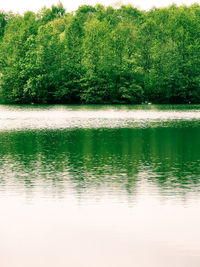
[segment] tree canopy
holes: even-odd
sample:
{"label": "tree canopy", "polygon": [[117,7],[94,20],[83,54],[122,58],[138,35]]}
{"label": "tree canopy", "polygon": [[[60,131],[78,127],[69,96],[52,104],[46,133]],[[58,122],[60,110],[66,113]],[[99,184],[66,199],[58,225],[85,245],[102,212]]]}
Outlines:
{"label": "tree canopy", "polygon": [[126,103],[130,104],[147,102],[160,103],[199,103],[200,99],[200,7],[197,3],[190,6],[183,5],[179,7],[172,5],[166,8],[153,8],[148,11],[142,11],[130,5],[123,5],[118,8],[100,5],[93,6],[83,5],[75,12],[67,13],[61,2],[57,5],[50,8],[43,7],[38,13],[29,11],[21,15],[0,11],[0,103],[7,103]]}

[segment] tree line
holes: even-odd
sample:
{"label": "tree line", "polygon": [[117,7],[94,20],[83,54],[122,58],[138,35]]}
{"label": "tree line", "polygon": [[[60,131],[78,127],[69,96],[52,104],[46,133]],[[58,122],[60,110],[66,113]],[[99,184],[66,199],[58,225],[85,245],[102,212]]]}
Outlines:
{"label": "tree line", "polygon": [[61,3],[50,8],[45,7],[36,13],[29,11],[22,15],[0,11],[0,103],[33,103],[46,104],[61,103],[130,104],[150,102],[157,103],[199,103],[200,99],[200,7],[197,3],[190,6],[183,5],[179,7],[174,4],[165,8],[153,8],[148,11],[142,11],[130,5],[123,5],[118,8],[100,5],[92,6],[83,5],[75,12],[67,12]]}

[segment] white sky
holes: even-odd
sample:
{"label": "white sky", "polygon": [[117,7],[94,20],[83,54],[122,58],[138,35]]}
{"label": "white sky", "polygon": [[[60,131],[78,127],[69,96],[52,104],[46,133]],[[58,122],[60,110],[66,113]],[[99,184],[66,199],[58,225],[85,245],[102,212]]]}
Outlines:
{"label": "white sky", "polygon": [[[119,2],[124,4],[131,3],[132,5],[141,9],[147,10],[154,6],[157,7],[167,6],[175,2],[178,6],[179,5],[183,4],[190,5],[195,2],[200,4],[200,0],[166,0],[112,0],[64,0],[60,1],[62,2],[64,6],[67,10],[68,11],[76,10],[79,6],[84,4],[91,5],[95,5],[97,2],[106,6],[110,5],[116,2]],[[20,12],[18,13],[22,13],[28,10],[36,11],[40,10],[43,6],[50,7],[53,3],[55,6],[58,2],[58,0],[0,0],[0,10],[9,11],[11,10],[15,13]]]}

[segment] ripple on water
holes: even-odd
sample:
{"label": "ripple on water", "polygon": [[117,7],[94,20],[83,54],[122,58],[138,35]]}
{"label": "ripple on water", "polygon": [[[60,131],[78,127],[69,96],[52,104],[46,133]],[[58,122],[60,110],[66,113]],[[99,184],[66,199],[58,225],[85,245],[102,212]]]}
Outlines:
{"label": "ripple on water", "polygon": [[131,110],[128,106],[105,108],[104,107],[96,109],[86,108],[81,109],[81,105],[79,108],[70,106],[53,106],[45,109],[31,106],[22,108],[21,106],[16,106],[12,107],[6,106],[0,106],[0,131],[31,129],[53,129],[88,128],[124,128],[126,127],[135,128],[155,127],[159,126],[163,127],[170,126],[176,127],[187,122],[192,121],[199,125],[200,120],[200,113],[198,109],[180,109],[176,110],[172,109],[165,110],[159,109],[159,105],[154,109],[137,109],[133,106]]}

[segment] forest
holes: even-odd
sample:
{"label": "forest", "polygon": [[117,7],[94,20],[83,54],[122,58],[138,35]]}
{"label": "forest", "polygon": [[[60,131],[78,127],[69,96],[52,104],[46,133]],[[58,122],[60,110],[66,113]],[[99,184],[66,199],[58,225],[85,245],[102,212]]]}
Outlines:
{"label": "forest", "polygon": [[142,11],[130,5],[123,5],[119,7],[105,6],[99,4],[95,6],[82,5],[74,12],[67,12],[61,2],[50,8],[44,7],[36,13],[27,10],[23,15],[0,11],[0,103],[14,104],[137,104],[150,102],[155,103],[200,103],[200,4],[176,6],[175,4],[164,8],[153,8],[148,11]]}

